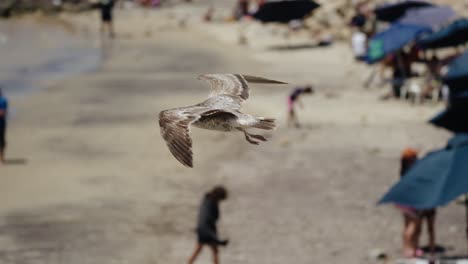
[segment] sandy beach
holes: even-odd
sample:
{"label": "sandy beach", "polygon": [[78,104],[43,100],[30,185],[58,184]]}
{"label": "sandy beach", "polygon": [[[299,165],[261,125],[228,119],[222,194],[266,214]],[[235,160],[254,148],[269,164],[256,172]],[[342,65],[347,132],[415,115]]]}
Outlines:
{"label": "sandy beach", "polygon": [[[199,20],[207,5],[203,3],[193,5],[182,5],[155,11],[135,9],[117,10],[116,17],[117,38],[113,40],[98,40],[98,13],[64,14],[60,18],[74,26],[76,33],[99,51],[100,61],[97,69],[80,73],[54,82],[41,81],[39,91],[10,97],[15,113],[9,124],[7,157],[9,164],[0,167],[0,264],[33,263],[101,264],[114,263],[185,263],[195,244],[194,228],[199,203],[204,192],[217,184],[224,184],[231,191],[230,199],[222,205],[221,234],[231,240],[230,245],[221,251],[221,263],[296,263],[376,263],[367,256],[371,250],[382,249],[394,259],[400,256],[402,216],[393,206],[375,206],[378,200],[398,178],[400,153],[407,146],[418,147],[422,153],[444,146],[450,134],[425,122],[443,108],[442,104],[411,105],[406,102],[377,100],[384,90],[363,88],[363,80],[371,70],[364,65],[356,64],[346,43],[337,43],[330,47],[287,50],[274,50],[265,45],[284,45],[284,40],[268,33],[268,28],[253,24],[248,26],[217,22],[206,24]],[[193,129],[195,169],[185,168],[171,155],[159,133],[157,117],[160,110],[197,103],[205,99],[208,93],[207,85],[195,79],[200,73],[229,72],[262,76],[291,83],[283,86],[253,85],[250,99],[245,106],[245,112],[260,116],[275,117],[280,125],[274,133],[264,133],[270,141],[258,146],[248,144],[241,133],[226,134]],[[449,254],[466,254],[464,207],[454,203],[439,210],[437,225],[437,239],[440,244],[453,248]],[[295,84],[313,83],[317,93],[302,100],[305,106],[298,116],[304,125],[301,129],[286,128],[286,97]],[[250,45],[244,46],[237,43],[239,31],[245,32]],[[209,263],[211,257],[206,250],[198,263]],[[291,39],[292,43],[302,43],[303,39]]]}

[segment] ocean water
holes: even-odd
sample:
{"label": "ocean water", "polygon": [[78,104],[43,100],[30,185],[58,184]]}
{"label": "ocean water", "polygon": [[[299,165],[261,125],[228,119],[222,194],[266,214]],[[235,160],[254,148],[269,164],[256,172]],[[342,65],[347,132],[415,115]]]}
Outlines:
{"label": "ocean water", "polygon": [[12,96],[36,91],[41,87],[40,82],[58,80],[75,75],[96,70],[99,66],[101,62],[100,50],[93,39],[85,37],[70,28],[59,23],[34,21],[34,19],[14,19],[10,20],[0,20],[0,85],[4,91],[8,96]]}

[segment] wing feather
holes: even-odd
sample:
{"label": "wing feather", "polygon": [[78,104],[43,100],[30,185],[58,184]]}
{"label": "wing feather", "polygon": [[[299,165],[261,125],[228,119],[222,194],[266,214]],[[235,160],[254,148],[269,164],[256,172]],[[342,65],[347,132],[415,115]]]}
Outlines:
{"label": "wing feather", "polygon": [[174,109],[172,110],[166,110],[159,113],[159,122],[161,134],[167,145],[170,151],[177,160],[187,167],[193,167],[193,163],[192,140],[190,136],[190,124],[200,118],[200,116],[181,109]]}
{"label": "wing feather", "polygon": [[201,118],[222,113],[233,115],[231,112],[218,109],[213,109],[208,107],[198,106],[191,107],[187,107],[175,109],[161,111],[159,115],[159,122],[161,134],[173,156],[185,166],[193,168],[193,161],[192,140],[190,135],[191,129],[191,124]]}
{"label": "wing feather", "polygon": [[237,97],[244,101],[249,98],[249,89],[248,82],[255,83],[285,84],[286,83],[259,77],[246,75],[236,74],[207,74],[199,76],[199,79],[205,80],[209,83],[211,90],[209,97],[213,97],[221,95],[228,95]]}

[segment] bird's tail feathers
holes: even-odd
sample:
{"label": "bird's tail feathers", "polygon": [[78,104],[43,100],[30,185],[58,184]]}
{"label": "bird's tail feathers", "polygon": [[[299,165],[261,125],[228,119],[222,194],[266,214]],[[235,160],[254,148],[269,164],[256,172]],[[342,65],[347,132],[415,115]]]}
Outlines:
{"label": "bird's tail feathers", "polygon": [[257,117],[257,122],[252,125],[252,127],[260,129],[268,130],[272,130],[276,128],[276,126],[275,119],[271,118],[265,118],[259,117],[258,119]]}
{"label": "bird's tail feathers", "polygon": [[279,81],[268,79],[260,77],[246,75],[242,75],[247,82],[252,83],[257,83],[274,84],[287,84],[287,83]]}

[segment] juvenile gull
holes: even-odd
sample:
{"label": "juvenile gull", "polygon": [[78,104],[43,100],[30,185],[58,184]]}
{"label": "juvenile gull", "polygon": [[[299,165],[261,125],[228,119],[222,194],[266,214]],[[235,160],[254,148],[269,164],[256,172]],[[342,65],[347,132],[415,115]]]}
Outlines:
{"label": "juvenile gull", "polygon": [[275,119],[260,117],[255,117],[241,112],[241,106],[249,97],[249,91],[248,82],[253,83],[276,84],[286,84],[286,83],[259,77],[237,74],[206,74],[198,77],[198,79],[208,81],[211,90],[207,100],[197,105],[190,106],[161,111],[159,115],[159,122],[161,134],[175,158],[187,167],[193,167],[193,163],[192,140],[190,136],[190,125],[200,128],[226,132],[239,131],[243,132],[247,141],[252,144],[258,145],[260,141],[267,141],[263,136],[248,133],[245,129],[252,128],[271,130],[275,128]]}

